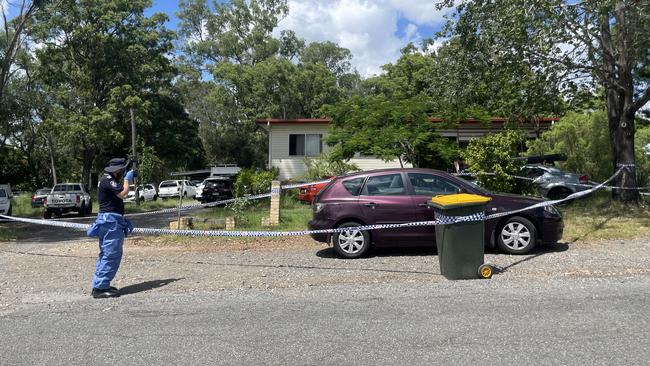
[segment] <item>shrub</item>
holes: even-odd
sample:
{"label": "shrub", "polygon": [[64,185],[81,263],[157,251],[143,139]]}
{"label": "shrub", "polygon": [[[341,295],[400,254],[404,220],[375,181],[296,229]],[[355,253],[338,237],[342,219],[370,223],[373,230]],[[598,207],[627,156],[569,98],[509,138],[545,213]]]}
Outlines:
{"label": "shrub", "polygon": [[279,171],[276,169],[269,171],[258,171],[254,169],[248,169],[240,171],[234,183],[234,192],[236,197],[241,197],[247,194],[258,194],[270,192],[271,182],[278,177]]}
{"label": "shrub", "polygon": [[328,177],[342,175],[350,172],[360,170],[355,164],[342,160],[334,160],[327,154],[322,154],[318,157],[314,158],[305,157],[304,161],[307,167],[307,171],[303,177],[308,180],[317,180]]}
{"label": "shrub", "polygon": [[[496,191],[522,194],[534,192],[532,186],[529,182],[512,177],[509,175],[520,175],[520,170],[523,165],[523,162],[513,160],[518,154],[522,146],[525,146],[526,136],[522,131],[506,130],[499,133],[486,135],[478,139],[472,139],[467,148],[462,155],[471,172],[479,174],[477,179],[480,185],[488,189]],[[493,175],[487,175],[481,173],[496,173]]]}

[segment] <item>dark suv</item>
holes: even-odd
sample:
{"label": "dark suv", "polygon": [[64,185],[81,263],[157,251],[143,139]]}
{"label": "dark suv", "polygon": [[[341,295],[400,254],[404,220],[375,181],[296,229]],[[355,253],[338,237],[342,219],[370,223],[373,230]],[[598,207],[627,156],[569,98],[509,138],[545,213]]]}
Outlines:
{"label": "dark suv", "polygon": [[200,202],[205,203],[226,200],[233,198],[232,187],[232,182],[227,178],[208,178],[203,181],[203,187]]}
{"label": "dark suv", "polygon": [[[311,230],[350,227],[349,231],[332,234],[312,234],[315,240],[332,244],[339,255],[346,258],[357,258],[366,254],[371,244],[378,246],[400,246],[435,245],[435,226],[426,226],[364,231],[354,230],[355,226],[378,224],[403,223],[434,220],[434,211],[426,204],[433,196],[458,193],[472,193],[493,198],[484,211],[486,215],[520,209],[538,203],[542,199],[491,192],[445,172],[428,169],[414,169],[402,168],[361,172],[336,178],[317,195],[312,204],[314,218],[308,223]],[[561,238],[563,230],[562,217],[555,207],[549,206],[525,211],[485,222],[485,245],[492,247],[497,246],[506,253],[523,254],[530,252],[538,242],[555,243]]]}

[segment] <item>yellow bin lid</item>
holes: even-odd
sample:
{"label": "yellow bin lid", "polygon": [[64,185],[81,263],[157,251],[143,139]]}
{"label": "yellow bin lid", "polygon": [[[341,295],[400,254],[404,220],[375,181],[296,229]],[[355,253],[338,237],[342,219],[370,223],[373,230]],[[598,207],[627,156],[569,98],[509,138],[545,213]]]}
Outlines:
{"label": "yellow bin lid", "polygon": [[472,194],[463,193],[459,194],[455,194],[443,195],[436,196],[431,199],[431,204],[436,207],[444,209],[467,206],[480,205],[484,205],[488,203],[493,198]]}

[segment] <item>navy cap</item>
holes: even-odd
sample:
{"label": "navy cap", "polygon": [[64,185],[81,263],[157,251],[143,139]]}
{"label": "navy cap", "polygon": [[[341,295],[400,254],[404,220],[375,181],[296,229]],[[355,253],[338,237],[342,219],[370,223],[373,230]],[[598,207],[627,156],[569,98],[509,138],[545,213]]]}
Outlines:
{"label": "navy cap", "polygon": [[127,160],[123,158],[115,158],[110,160],[109,164],[104,170],[105,172],[112,173],[125,169],[127,166]]}

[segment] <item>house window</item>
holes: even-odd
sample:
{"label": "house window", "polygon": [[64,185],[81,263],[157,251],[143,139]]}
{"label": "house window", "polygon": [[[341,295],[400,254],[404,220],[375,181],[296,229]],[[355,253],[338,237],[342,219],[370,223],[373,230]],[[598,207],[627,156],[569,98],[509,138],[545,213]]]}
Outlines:
{"label": "house window", "polygon": [[322,134],[289,134],[289,156],[319,156],[322,151]]}

